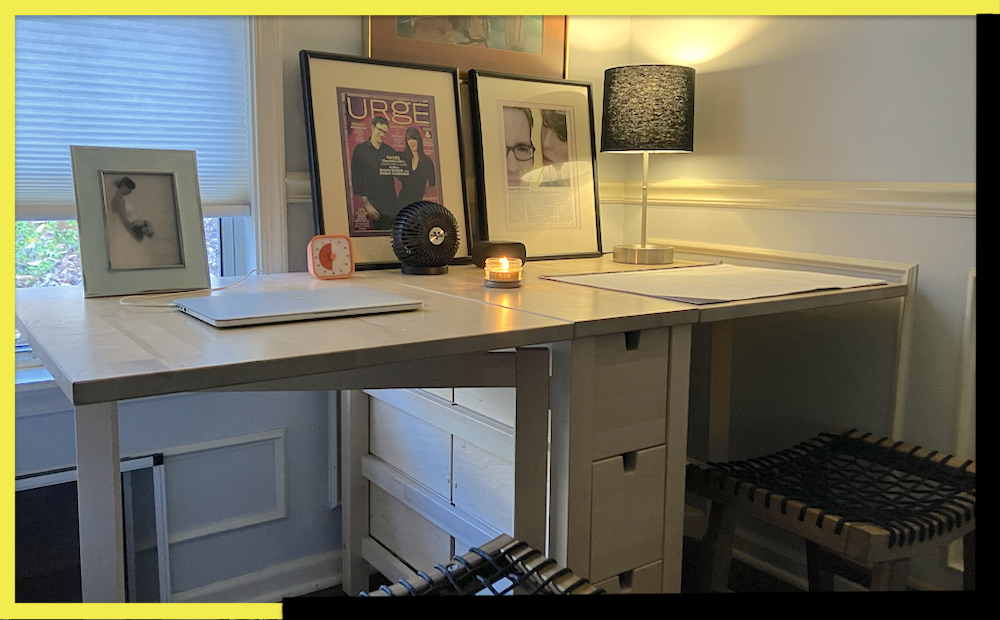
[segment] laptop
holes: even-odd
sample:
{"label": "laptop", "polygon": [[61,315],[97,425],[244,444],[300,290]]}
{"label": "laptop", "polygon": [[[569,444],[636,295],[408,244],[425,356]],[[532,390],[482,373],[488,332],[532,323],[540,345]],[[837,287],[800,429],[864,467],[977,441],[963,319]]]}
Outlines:
{"label": "laptop", "polygon": [[337,286],[313,289],[287,290],[181,298],[172,301],[181,311],[216,327],[232,327],[353,316],[414,310],[422,308],[422,301],[375,289],[359,286]]}

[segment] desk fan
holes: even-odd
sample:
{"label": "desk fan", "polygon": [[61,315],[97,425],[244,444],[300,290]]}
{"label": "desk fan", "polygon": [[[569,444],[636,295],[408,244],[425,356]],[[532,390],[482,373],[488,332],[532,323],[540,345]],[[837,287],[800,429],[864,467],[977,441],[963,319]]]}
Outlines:
{"label": "desk fan", "polygon": [[431,275],[447,273],[449,263],[457,252],[459,245],[457,220],[449,210],[439,203],[428,201],[418,201],[408,205],[401,210],[394,221],[392,233],[392,248],[401,263],[403,274]]}

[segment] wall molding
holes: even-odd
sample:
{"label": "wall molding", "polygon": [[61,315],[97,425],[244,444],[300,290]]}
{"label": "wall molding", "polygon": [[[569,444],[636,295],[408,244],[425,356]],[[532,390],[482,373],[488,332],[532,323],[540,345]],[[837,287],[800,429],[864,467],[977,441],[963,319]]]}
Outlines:
{"label": "wall molding", "polygon": [[169,532],[169,543],[174,544],[228,531],[236,530],[286,517],[288,504],[287,492],[288,486],[285,452],[286,428],[278,430],[233,437],[163,449],[164,463],[168,476],[170,460],[179,457],[186,457],[194,454],[231,449],[236,447],[268,442],[274,444],[274,475],[275,479],[274,500],[274,509],[211,522],[174,532]]}
{"label": "wall molding", "polygon": [[[647,202],[650,208],[675,207],[767,209],[939,217],[976,218],[976,183],[856,182],[740,180],[671,180],[649,182]],[[598,183],[601,202],[641,205],[641,180],[612,180]]]}
{"label": "wall molding", "polygon": [[225,603],[229,602],[250,603],[271,603],[280,602],[282,598],[302,595],[342,584],[342,549],[306,557],[200,587],[172,593],[171,602]]}
{"label": "wall molding", "polygon": [[[856,182],[740,180],[672,180],[649,182],[647,203],[650,208],[679,207],[806,211],[962,218],[976,218],[976,183]],[[641,205],[641,180],[599,179],[599,200],[603,204]],[[288,203],[311,203],[311,187],[308,173],[289,172],[286,177],[286,198]]]}

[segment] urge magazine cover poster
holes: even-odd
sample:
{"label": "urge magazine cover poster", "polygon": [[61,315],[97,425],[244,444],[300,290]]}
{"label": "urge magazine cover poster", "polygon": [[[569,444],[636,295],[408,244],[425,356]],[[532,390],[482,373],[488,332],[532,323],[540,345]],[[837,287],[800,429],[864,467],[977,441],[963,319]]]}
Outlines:
{"label": "urge magazine cover poster", "polygon": [[367,236],[390,235],[395,217],[404,206],[422,200],[441,202],[437,128],[433,97],[401,93],[344,88],[337,89],[345,167],[345,182],[350,236]]}

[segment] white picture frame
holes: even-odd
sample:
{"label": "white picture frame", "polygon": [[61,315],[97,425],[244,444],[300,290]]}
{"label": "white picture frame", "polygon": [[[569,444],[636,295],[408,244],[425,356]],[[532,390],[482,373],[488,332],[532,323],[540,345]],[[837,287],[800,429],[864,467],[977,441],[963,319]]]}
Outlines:
{"label": "white picture frame", "polygon": [[70,146],[85,297],[93,297],[194,290],[209,287],[210,283],[195,152],[191,151]]}

